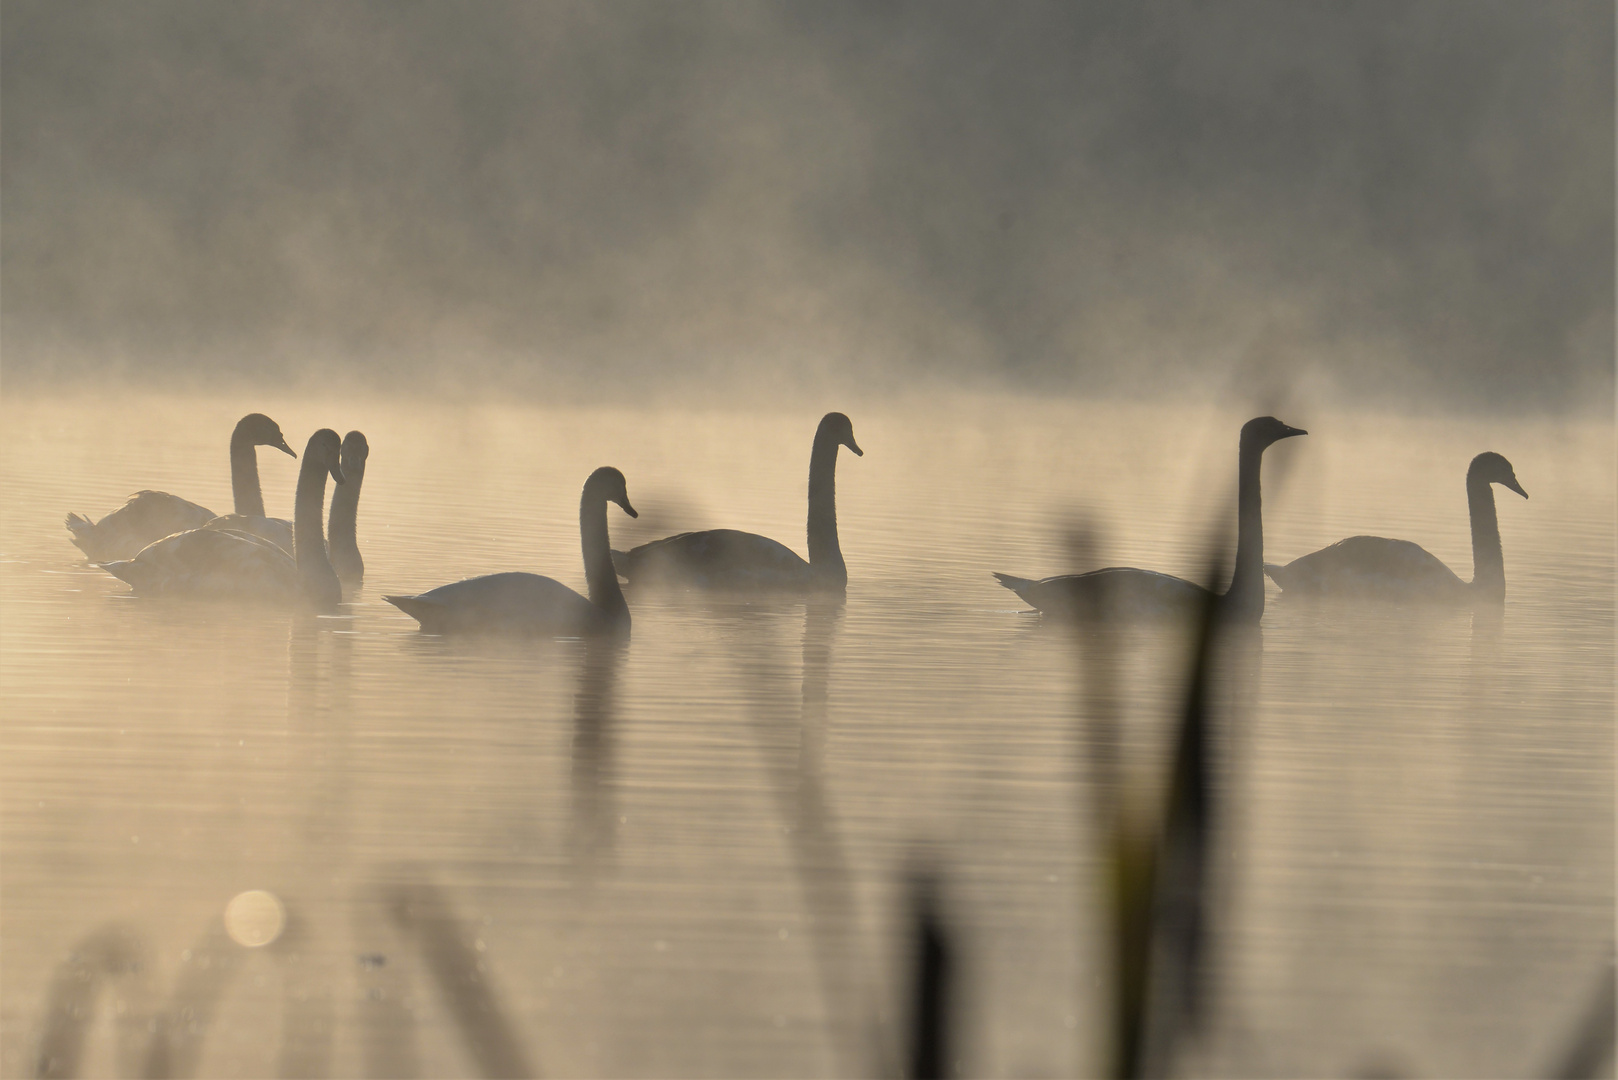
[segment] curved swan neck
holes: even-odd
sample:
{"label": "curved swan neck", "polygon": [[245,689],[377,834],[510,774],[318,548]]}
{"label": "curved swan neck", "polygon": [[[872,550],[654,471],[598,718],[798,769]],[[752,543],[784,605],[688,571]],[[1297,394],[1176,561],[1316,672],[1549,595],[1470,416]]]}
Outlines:
{"label": "curved swan neck", "polygon": [[332,495],[329,518],[328,539],[332,551],[340,550],[358,557],[357,536],[357,510],[365,469],[364,460],[344,464],[344,483],[335,485]]}
{"label": "curved swan neck", "polygon": [[1245,443],[1240,446],[1238,484],[1238,533],[1234,572],[1226,598],[1226,607],[1238,607],[1251,618],[1261,615],[1264,608],[1263,543],[1261,497],[1261,463],[1264,447]]}
{"label": "curved swan neck", "polygon": [[242,515],[264,517],[265,512],[256,457],[256,445],[251,434],[246,428],[245,421],[238,424],[232,435],[230,446],[230,453],[234,507],[235,513]]}
{"label": "curved swan neck", "polygon": [[627,620],[629,613],[611,558],[606,514],[607,499],[587,489],[582,497],[579,512],[581,543],[589,601],[613,618]]}
{"label": "curved swan neck", "polygon": [[307,450],[301,462],[295,497],[294,528],[294,556],[301,576],[315,575],[336,578],[328,559],[322,525],[327,469],[317,454]]}
{"label": "curved swan neck", "polygon": [[1467,490],[1472,538],[1474,572],[1472,582],[1473,589],[1493,599],[1503,600],[1505,593],[1503,553],[1493,488],[1490,481],[1468,475]]}
{"label": "curved swan neck", "polygon": [[809,475],[807,532],[809,560],[812,573],[816,578],[846,586],[847,572],[838,537],[835,501],[835,473],[839,444],[835,435],[823,427],[817,431],[812,451]]}

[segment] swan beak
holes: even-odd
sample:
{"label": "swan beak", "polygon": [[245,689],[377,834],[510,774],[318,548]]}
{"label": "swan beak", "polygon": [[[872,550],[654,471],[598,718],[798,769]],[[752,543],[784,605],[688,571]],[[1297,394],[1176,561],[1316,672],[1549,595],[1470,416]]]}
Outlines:
{"label": "swan beak", "polygon": [[1308,435],[1307,431],[1303,429],[1293,428],[1288,425],[1280,438],[1287,438],[1297,436]]}
{"label": "swan beak", "polygon": [[843,445],[849,449],[857,456],[863,456],[863,452],[851,436]]}
{"label": "swan beak", "polygon": [[1502,481],[1503,485],[1515,492],[1525,499],[1529,498],[1528,494],[1520,485],[1514,476],[1509,479]]}
{"label": "swan beak", "polygon": [[638,518],[638,513],[629,502],[627,496],[621,500],[615,500],[631,518]]}
{"label": "swan beak", "polygon": [[330,474],[336,483],[341,484],[346,482],[345,476],[341,469],[340,464],[334,462],[330,466]]}
{"label": "swan beak", "polygon": [[283,435],[277,444],[273,444],[276,448],[296,459],[297,456],[293,449],[288,445]]}

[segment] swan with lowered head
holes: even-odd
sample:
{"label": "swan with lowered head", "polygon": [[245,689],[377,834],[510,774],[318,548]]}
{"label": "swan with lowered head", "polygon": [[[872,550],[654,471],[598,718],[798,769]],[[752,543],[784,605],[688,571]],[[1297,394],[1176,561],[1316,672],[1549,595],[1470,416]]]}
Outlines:
{"label": "swan with lowered head", "polygon": [[[72,541],[93,563],[129,559],[149,543],[174,533],[200,528],[216,517],[212,510],[165,492],[145,490],[133,494],[123,506],[95,522],[79,514],[68,513],[65,520]],[[235,514],[264,518],[264,508],[256,457],[256,446],[272,446],[295,458],[276,422],[261,413],[246,414],[235,426],[230,442],[230,456]]]}
{"label": "swan with lowered head", "polygon": [[144,547],[133,559],[101,563],[102,567],[144,595],[164,594],[284,600],[304,599],[320,607],[333,607],[341,600],[341,588],[326,553],[321,523],[327,474],[340,484],[345,480],[340,465],[340,440],[334,431],[322,428],[310,437],[300,469],[295,498],[296,557],[258,536],[224,530],[201,528],[170,535]]}
{"label": "swan with lowered head", "polygon": [[416,596],[394,595],[382,597],[417,620],[422,630],[431,633],[484,632],[563,636],[630,633],[630,614],[612,565],[605,504],[613,501],[632,517],[638,516],[628,500],[624,475],[616,468],[601,467],[588,476],[581,495],[579,514],[581,541],[589,598],[548,577],[522,572],[495,573],[448,584]]}
{"label": "swan with lowered head", "polygon": [[1284,565],[1266,564],[1264,570],[1286,593],[1310,596],[1349,596],[1379,599],[1462,602],[1474,599],[1501,604],[1505,597],[1505,583],[1502,546],[1492,485],[1497,483],[1528,499],[1509,461],[1496,452],[1482,452],[1471,461],[1466,478],[1474,563],[1474,580],[1466,582],[1435,556],[1412,542],[1373,536],[1350,537]]}
{"label": "swan with lowered head", "polygon": [[343,439],[341,447],[341,466],[344,479],[332,492],[327,536],[330,561],[339,579],[345,587],[356,588],[363,583],[364,563],[357,545],[356,523],[358,503],[368,455],[368,443],[364,435],[356,430],[348,433]]}
{"label": "swan with lowered head", "polygon": [[727,589],[773,589],[800,592],[845,590],[848,576],[838,537],[835,502],[835,470],[839,446],[845,446],[858,456],[864,455],[855,441],[850,420],[840,412],[826,413],[818,426],[812,448],[809,476],[807,537],[809,556],[807,561],[782,544],[757,534],[725,529],[682,533],[639,546],[627,552],[612,552],[618,573],[633,583],[647,581]]}
{"label": "swan with lowered head", "polygon": [[[1045,613],[1073,617],[1185,616],[1198,610],[1211,598],[1207,588],[1167,574],[1127,567],[1114,567],[1084,573],[1032,580],[999,573],[993,575],[1026,602]],[[1221,617],[1256,623],[1264,611],[1260,469],[1263,451],[1275,442],[1308,433],[1268,416],[1252,419],[1242,427],[1239,444],[1238,498],[1238,534],[1235,567],[1228,591],[1218,599]]]}

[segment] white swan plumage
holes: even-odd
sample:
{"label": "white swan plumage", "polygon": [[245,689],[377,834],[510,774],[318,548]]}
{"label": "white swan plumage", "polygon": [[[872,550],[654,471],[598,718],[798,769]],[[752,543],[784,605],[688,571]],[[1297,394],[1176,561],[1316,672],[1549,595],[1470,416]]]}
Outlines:
{"label": "white swan plumage", "polygon": [[1353,536],[1283,565],[1266,564],[1265,571],[1288,595],[1336,596],[1401,601],[1465,602],[1471,600],[1503,603],[1505,593],[1503,554],[1492,484],[1499,484],[1527,499],[1510,462],[1499,453],[1485,452],[1476,456],[1469,465],[1466,480],[1474,562],[1474,580],[1466,582],[1434,555],[1412,542],[1375,536]]}
{"label": "white swan plumage", "polygon": [[[171,534],[204,527],[217,516],[210,509],[166,492],[145,489],[132,495],[123,506],[96,521],[72,512],[64,518],[72,542],[94,563],[129,559],[150,543]],[[264,508],[256,458],[256,447],[262,445],[274,447],[296,458],[276,422],[261,413],[251,413],[241,418],[233,429],[230,444],[234,512],[242,516],[264,518]]]}
{"label": "white swan plumage", "polygon": [[1141,618],[1190,616],[1217,598],[1221,618],[1257,623],[1264,609],[1260,470],[1263,451],[1275,442],[1308,433],[1269,416],[1252,419],[1242,426],[1239,443],[1238,500],[1238,537],[1235,568],[1229,588],[1223,596],[1216,597],[1207,588],[1171,575],[1129,567],[1118,567],[1036,580],[995,573],[1000,583],[1043,613],[1071,618]]}
{"label": "white swan plumage", "polygon": [[606,503],[616,503],[631,517],[638,516],[628,500],[625,476],[617,469],[609,466],[596,469],[584,483],[579,510],[581,545],[589,595],[583,596],[552,578],[525,572],[507,572],[481,576],[449,584],[418,595],[389,595],[382,598],[416,619],[422,630],[431,633],[504,633],[551,636],[628,635],[631,617],[612,565],[607,526]]}
{"label": "white swan plumage", "polygon": [[835,473],[838,449],[842,445],[861,457],[848,416],[838,412],[827,413],[818,425],[812,446],[809,479],[807,535],[809,558],[805,560],[783,544],[758,534],[728,529],[706,530],[682,533],[644,544],[625,552],[612,552],[618,573],[633,583],[650,582],[745,591],[774,590],[797,592],[822,591],[839,592],[847,588],[847,572],[838,537],[835,503]]}
{"label": "white swan plumage", "polygon": [[322,429],[310,437],[300,469],[295,501],[296,557],[258,536],[221,529],[199,528],[167,536],[146,546],[131,559],[102,562],[101,567],[132,586],[141,595],[171,594],[245,599],[306,600],[320,607],[334,607],[341,599],[341,588],[328,559],[321,529],[326,475],[341,483],[340,441],[334,430]]}

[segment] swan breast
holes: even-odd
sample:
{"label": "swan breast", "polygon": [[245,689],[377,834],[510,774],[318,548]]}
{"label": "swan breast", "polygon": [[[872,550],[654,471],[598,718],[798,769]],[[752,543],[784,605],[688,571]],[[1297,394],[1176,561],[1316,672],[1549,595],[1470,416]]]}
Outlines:
{"label": "swan breast", "polygon": [[508,572],[482,576],[445,585],[415,596],[384,596],[386,600],[418,620],[422,629],[431,633],[486,632],[543,635],[572,635],[604,632],[615,627],[610,616],[583,596],[552,578],[524,572]]}
{"label": "swan breast", "polygon": [[814,584],[810,564],[785,545],[763,536],[736,530],[722,529],[682,533],[637,547],[626,553],[614,553],[617,571],[633,583],[646,581],[725,589],[805,589]]}
{"label": "swan breast", "polygon": [[1264,570],[1285,592],[1306,595],[1415,600],[1459,599],[1467,596],[1469,585],[1433,554],[1413,542],[1373,536],[1354,536],[1280,566],[1267,565]]}

